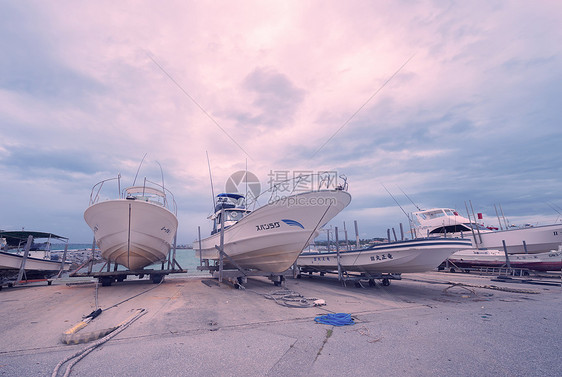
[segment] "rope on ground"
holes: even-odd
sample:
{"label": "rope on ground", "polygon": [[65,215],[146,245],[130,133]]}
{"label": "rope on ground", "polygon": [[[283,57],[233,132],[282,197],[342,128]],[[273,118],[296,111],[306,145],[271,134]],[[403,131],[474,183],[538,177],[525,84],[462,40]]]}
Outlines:
{"label": "rope on ground", "polygon": [[350,314],[346,313],[330,313],[325,315],[319,316],[315,318],[315,322],[328,325],[339,326],[354,325],[355,323],[353,319]]}
{"label": "rope on ground", "polygon": [[497,290],[501,291],[514,293],[533,294],[540,294],[540,292],[535,290],[521,289],[511,288],[507,287],[503,287],[492,285],[480,285],[463,283],[453,282],[448,282],[444,284],[450,284],[453,286],[469,287],[478,288]]}
{"label": "rope on ground", "polygon": [[103,310],[105,310],[106,311],[115,307],[116,307],[121,304],[139,296],[148,292],[156,288],[161,285],[164,281],[164,279],[162,279],[158,284],[148,289],[119,302]]}
{"label": "rope on ground", "polygon": [[295,308],[305,308],[309,307],[318,306],[317,301],[318,303],[318,298],[307,298],[296,292],[288,289],[282,289],[277,291],[271,292],[268,294],[264,294],[264,297],[268,299],[274,300],[278,305]]}
{"label": "rope on ground", "polygon": [[[61,342],[65,344],[79,344],[97,340],[109,334],[118,328],[117,326],[103,329],[92,332],[76,334],[84,328],[94,319],[102,313],[102,309],[98,306],[98,283],[96,283],[94,297],[95,295],[95,304],[96,310],[86,316],[78,323],[64,332],[61,337]],[[158,284],[150,288],[117,303],[103,310],[104,311],[114,308],[123,303],[148,292],[162,284],[163,280],[161,280]]]}
{"label": "rope on ground", "polygon": [[307,308],[317,306],[325,305],[324,300],[316,298],[307,298],[296,292],[288,289],[283,289],[264,294],[251,290],[245,290],[262,296],[268,299],[272,300],[279,305],[287,307],[296,308]]}
{"label": "rope on ground", "polygon": [[461,285],[455,284],[453,284],[448,287],[444,288],[443,291],[444,294],[450,295],[449,290],[450,289],[458,286],[466,291],[470,292],[473,296],[477,296],[477,294],[475,290]]}
{"label": "rope on ground", "polygon": [[98,339],[108,334],[116,328],[106,330],[102,330],[102,332],[91,333],[87,334],[82,334],[77,336],[76,333],[88,325],[88,323],[94,319],[102,313],[102,309],[98,308],[85,317],[78,323],[72,327],[63,332],[61,339],[61,342],[67,344],[73,344],[84,343],[89,341]]}
{"label": "rope on ground", "polygon": [[489,289],[501,291],[514,293],[533,294],[540,294],[540,292],[535,290],[523,289],[518,289],[506,287],[502,287],[494,285],[481,285],[465,283],[448,281],[434,281],[418,279],[408,278],[402,278],[406,280],[429,283],[432,284],[437,284],[459,286],[463,286],[477,288]]}
{"label": "rope on ground", "polygon": [[106,336],[89,346],[77,352],[66,358],[57,364],[51,376],[53,377],[57,377],[60,368],[67,362],[74,359],[67,367],[65,372],[64,377],[68,377],[70,375],[72,367],[88,354],[96,348],[109,340],[130,326],[130,325],[147,312],[146,309],[137,309],[131,316],[117,326],[115,331]]}

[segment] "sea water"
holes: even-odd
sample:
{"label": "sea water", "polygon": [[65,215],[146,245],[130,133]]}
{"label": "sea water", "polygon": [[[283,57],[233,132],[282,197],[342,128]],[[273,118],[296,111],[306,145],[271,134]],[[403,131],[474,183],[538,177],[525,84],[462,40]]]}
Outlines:
{"label": "sea water", "polygon": [[[195,276],[209,276],[209,271],[198,271],[196,267],[200,265],[200,260],[195,249],[185,249],[176,249],[175,255],[175,259],[182,269],[187,270],[187,273],[182,275]],[[91,244],[76,243],[76,244],[69,243],[67,250],[91,250],[92,246]],[[51,244],[51,250],[64,250],[66,244]],[[161,269],[162,263],[157,263],[153,265],[145,267],[147,269]],[[118,270],[125,270],[124,266],[119,266]],[[94,270],[100,270],[101,265],[96,269],[94,266]],[[79,272],[84,272],[88,269],[86,268],[82,270]],[[167,269],[167,263],[166,261],[164,268]],[[177,274],[178,276],[183,274]]]}

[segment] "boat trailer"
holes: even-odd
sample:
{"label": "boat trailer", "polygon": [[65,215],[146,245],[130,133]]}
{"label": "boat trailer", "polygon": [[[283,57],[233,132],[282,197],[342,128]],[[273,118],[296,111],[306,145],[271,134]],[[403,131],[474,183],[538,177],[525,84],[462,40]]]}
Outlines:
{"label": "boat trailer", "polygon": [[98,279],[102,286],[110,286],[114,282],[122,282],[129,276],[137,276],[141,279],[148,275],[150,280],[155,284],[161,283],[165,275],[176,273],[184,273],[188,271],[180,268],[170,269],[151,269],[129,270],[116,270],[110,271],[110,263],[106,262],[102,267],[102,271],[107,264],[108,271],[103,271],[82,273],[74,272],[69,275],[71,277],[93,277]]}
{"label": "boat trailer", "polygon": [[319,273],[320,276],[324,276],[327,274],[331,274],[338,275],[338,279],[344,287],[347,282],[353,282],[354,286],[358,288],[365,288],[364,282],[366,282],[369,287],[376,287],[376,280],[380,280],[380,285],[384,286],[388,286],[391,284],[391,280],[401,280],[401,273],[386,273],[374,274],[365,272],[359,273],[350,273],[342,269],[340,272],[333,270],[328,270],[306,267],[299,267],[296,278],[300,279],[306,274],[311,278],[313,273]]}
{"label": "boat trailer", "polygon": [[243,289],[248,277],[256,276],[267,277],[276,286],[283,286],[287,277],[295,277],[292,268],[282,273],[275,274],[257,270],[249,269],[244,269],[240,267],[233,269],[221,269],[219,265],[210,265],[208,260],[202,260],[203,265],[197,266],[197,270],[202,271],[209,271],[213,278],[218,279],[219,283],[225,281],[232,284],[237,289]]}
{"label": "boat trailer", "polygon": [[[0,289],[1,291],[4,284],[9,288],[19,285],[40,282],[47,282],[47,285],[51,285],[53,280],[52,276],[56,276],[53,278],[59,278],[64,271],[64,266],[66,261],[66,257],[68,246],[68,239],[64,237],[58,236],[50,233],[17,231],[19,232],[3,232],[2,235],[8,233],[11,235],[15,233],[20,234],[28,235],[24,248],[21,264],[16,277],[12,278],[6,278],[0,277]],[[49,238],[49,241],[51,237],[66,241],[62,260],[60,263],[60,268],[58,272],[49,277],[39,277],[31,279],[27,277],[26,265],[30,250],[34,237],[45,237],[46,234]]]}
{"label": "boat trailer", "polygon": [[[98,279],[99,283],[103,286],[110,286],[114,282],[122,282],[129,276],[138,276],[140,280],[146,276],[155,284],[161,283],[166,275],[176,273],[186,273],[188,269],[183,269],[179,264],[175,258],[176,247],[174,243],[174,247],[170,250],[168,258],[161,263],[161,269],[118,270],[118,263],[113,263],[113,269],[111,261],[106,261],[98,271],[93,271],[94,264],[94,260],[93,256],[86,262],[69,274],[70,277],[93,277]],[[87,265],[88,267],[88,272],[78,272]],[[95,239],[92,248],[94,251],[95,243]]]}

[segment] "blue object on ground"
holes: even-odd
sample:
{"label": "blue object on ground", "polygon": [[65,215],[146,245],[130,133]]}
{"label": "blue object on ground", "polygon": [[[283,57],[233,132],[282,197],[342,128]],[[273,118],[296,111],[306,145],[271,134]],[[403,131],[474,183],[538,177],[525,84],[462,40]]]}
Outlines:
{"label": "blue object on ground", "polygon": [[352,319],[350,314],[344,313],[334,313],[316,317],[314,320],[318,323],[337,326],[353,325],[354,323],[353,319]]}

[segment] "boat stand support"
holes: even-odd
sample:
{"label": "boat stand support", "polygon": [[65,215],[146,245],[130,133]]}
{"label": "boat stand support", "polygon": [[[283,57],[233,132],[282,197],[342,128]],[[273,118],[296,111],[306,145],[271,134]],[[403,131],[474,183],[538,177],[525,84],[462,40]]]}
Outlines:
{"label": "boat stand support", "polygon": [[376,280],[380,280],[380,284],[383,286],[389,286],[392,280],[401,280],[401,273],[386,273],[374,274],[366,272],[360,273],[348,273],[345,269],[341,269],[338,271],[333,270],[311,269],[301,269],[298,272],[296,278],[300,279],[304,274],[308,273],[311,278],[313,273],[319,273],[320,276],[324,276],[327,274],[338,274],[338,281],[340,281],[343,286],[347,287],[347,282],[353,282],[355,287],[360,288],[366,288],[364,282],[366,281],[369,287],[376,287]]}
{"label": "boat stand support", "polygon": [[[43,282],[47,282],[47,286],[52,284],[52,279],[48,278],[44,278],[28,279],[28,277],[25,269],[29,255],[30,248],[33,242],[33,235],[29,235],[26,243],[24,247],[24,252],[23,256],[18,273],[17,278],[11,280],[7,280],[0,282],[0,290],[2,290],[3,284],[10,288],[19,285],[30,283]],[[66,247],[65,252],[61,266],[61,269],[56,277],[59,277],[62,271],[64,264],[64,258],[66,255]]]}
{"label": "boat stand support", "polygon": [[[175,268],[175,265],[180,266],[174,259],[172,269],[150,269],[128,270],[119,270],[113,269],[112,272],[110,267],[111,263],[106,262],[98,272],[93,272],[83,273],[73,272],[68,276],[75,277],[90,277],[97,278],[99,282],[103,286],[109,286],[114,282],[122,282],[129,276],[136,275],[141,279],[148,275],[151,281],[156,284],[161,283],[165,275],[176,273],[186,273],[187,270],[179,268]],[[102,270],[107,266],[109,268],[105,271]]]}
{"label": "boat stand support", "polygon": [[[81,267],[70,273],[69,277],[93,277],[98,279],[99,283],[103,286],[109,286],[115,281],[120,282],[124,281],[128,276],[135,275],[142,279],[146,275],[148,275],[150,280],[155,284],[160,284],[166,275],[176,273],[185,273],[188,271],[182,268],[175,258],[175,252],[176,248],[174,239],[174,244],[173,251],[170,249],[168,256],[168,261],[162,261],[161,265],[161,269],[150,269],[128,270],[118,270],[118,266],[115,262],[111,270],[111,262],[107,261],[102,265],[98,272],[92,272],[91,264],[87,273],[78,273]],[[168,263],[168,269],[164,268],[166,263]],[[90,264],[90,260],[81,266],[86,264]]]}

